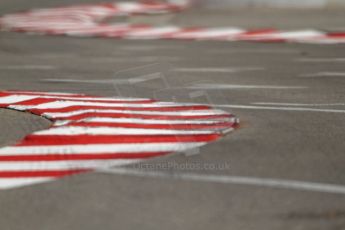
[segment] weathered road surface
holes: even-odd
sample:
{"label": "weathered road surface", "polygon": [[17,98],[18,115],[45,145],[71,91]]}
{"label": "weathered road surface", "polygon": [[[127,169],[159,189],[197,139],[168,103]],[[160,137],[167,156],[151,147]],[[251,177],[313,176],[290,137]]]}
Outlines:
{"label": "weathered road surface", "polygon": [[[185,179],[168,179],[163,169],[158,174],[142,177],[112,173],[85,174],[45,184],[0,192],[0,229],[7,229],[113,229],[256,229],[320,229],[345,230],[345,194],[334,188],[327,189],[324,184],[333,184],[345,186],[344,154],[345,100],[345,45],[324,45],[271,43],[160,41],[125,41],[121,40],[34,36],[12,33],[0,33],[0,90],[33,90],[75,92],[107,96],[120,94],[133,97],[155,97],[168,100],[174,97],[181,101],[197,101],[216,105],[237,115],[241,120],[241,128],[220,141],[200,149],[200,154],[187,157],[183,155],[152,161],[152,165],[161,166],[163,162],[176,162],[180,167],[169,168]],[[192,10],[175,19],[180,25],[227,25],[254,28],[262,27],[336,29],[343,27],[344,17],[337,11],[271,12],[267,10],[247,13],[233,11],[209,12]],[[29,133],[50,126],[46,120],[18,112],[0,110],[0,146],[9,145]],[[6,0],[1,5],[0,14],[36,7],[54,6],[58,3],[38,0],[33,2],[15,0]],[[119,86],[117,79],[138,78],[142,73],[165,72],[164,77]],[[228,164],[221,169],[183,170],[185,163],[194,164]],[[295,186],[287,180],[321,183],[318,188],[305,183]],[[283,183],[285,188],[277,188],[258,178],[275,179],[276,185]],[[222,177],[221,181],[215,179],[214,174]]]}

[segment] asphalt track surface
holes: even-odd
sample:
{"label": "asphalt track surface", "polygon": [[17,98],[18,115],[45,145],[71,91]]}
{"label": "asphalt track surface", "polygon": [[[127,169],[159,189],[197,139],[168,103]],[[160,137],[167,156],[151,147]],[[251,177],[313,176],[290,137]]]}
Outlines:
{"label": "asphalt track surface", "polygon": [[[243,178],[287,180],[345,185],[344,159],[345,94],[344,90],[345,70],[344,65],[345,54],[344,45],[320,45],[275,43],[159,41],[127,41],[123,40],[33,36],[13,33],[0,33],[0,90],[31,90],[56,91],[93,94],[103,96],[120,95],[134,97],[156,97],[162,100],[194,101],[212,104],[237,115],[241,120],[241,128],[218,142],[205,146],[192,155],[180,155],[152,161],[149,167],[155,166],[159,173],[138,176],[126,171],[102,172],[75,176],[49,183],[0,192],[0,223],[1,229],[143,229],[321,229],[341,230],[345,228],[345,197],[343,193],[319,189],[315,190],[301,186],[293,187],[291,183],[282,189],[259,182],[255,184],[234,182],[234,175]],[[329,29],[340,28],[344,19],[337,10],[281,13],[273,12],[271,17],[259,19],[269,11],[252,12],[251,17],[258,20],[244,19],[240,13],[231,14],[229,21],[224,10],[220,13],[210,12],[208,21],[198,12],[185,13],[177,19],[182,24],[208,23],[208,25],[229,25],[250,27],[275,26],[281,28],[311,28]],[[12,144],[30,132],[48,127],[50,123],[42,118],[13,111],[0,110],[0,146]],[[1,14],[29,8],[55,5],[45,1],[4,1]],[[131,79],[155,72],[165,73],[151,80],[119,85],[119,79]],[[213,164],[226,165],[217,169],[186,170],[182,167],[187,165]],[[179,165],[166,170],[158,169],[165,161]],[[217,182],[209,176],[222,178],[226,179]],[[172,172],[183,176],[169,177]],[[282,15],[294,15],[282,19]]]}

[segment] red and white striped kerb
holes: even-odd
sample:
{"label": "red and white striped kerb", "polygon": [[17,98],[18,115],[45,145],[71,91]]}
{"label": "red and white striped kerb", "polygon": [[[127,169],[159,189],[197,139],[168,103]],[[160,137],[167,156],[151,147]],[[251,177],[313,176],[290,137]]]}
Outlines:
{"label": "red and white striped kerb", "polygon": [[54,8],[48,9],[38,9],[20,13],[6,15],[0,18],[0,27],[2,30],[52,35],[59,35],[89,37],[100,37],[126,39],[161,39],[194,40],[240,41],[281,42],[292,42],[315,43],[328,44],[345,43],[345,31],[333,32],[328,32],[310,29],[305,30],[285,31],[274,29],[266,29],[250,30],[234,27],[211,28],[197,27],[190,28],[175,26],[170,26],[154,27],[147,25],[113,24],[103,23],[107,18],[116,16],[142,14],[152,14],[174,12],[183,10],[187,8],[189,1],[182,1],[182,4],[172,3],[154,3],[154,1],[147,2],[124,2],[84,5]]}
{"label": "red and white striped kerb", "polygon": [[0,149],[0,189],[6,189],[48,181],[75,174],[89,172],[99,169],[139,162],[145,159],[164,156],[176,152],[182,152],[199,147],[216,140],[233,130],[239,122],[233,115],[206,105],[172,103],[174,102],[160,102],[150,99],[103,97],[98,97],[81,94],[54,93],[16,91],[5,91],[0,93],[0,108],[6,108],[30,113],[47,118],[53,122],[50,128],[32,133],[15,145]]}

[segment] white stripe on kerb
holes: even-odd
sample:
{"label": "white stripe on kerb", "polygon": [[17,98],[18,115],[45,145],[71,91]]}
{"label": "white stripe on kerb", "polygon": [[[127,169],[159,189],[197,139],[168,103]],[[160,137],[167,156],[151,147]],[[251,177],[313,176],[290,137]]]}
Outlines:
{"label": "white stripe on kerb", "polygon": [[175,27],[171,26],[173,27],[151,28],[144,30],[135,31],[127,33],[126,36],[128,38],[145,39],[154,38],[158,38],[163,35],[179,31],[180,29],[177,27]]}
{"label": "white stripe on kerb", "polygon": [[210,134],[215,133],[215,129],[211,130],[190,130],[156,129],[151,129],[129,128],[122,128],[100,127],[56,127],[58,128],[53,128],[46,130],[40,131],[33,133],[36,135],[63,135],[67,136],[80,135],[184,135],[205,134]]}
{"label": "white stripe on kerb", "polygon": [[16,188],[20,186],[31,185],[46,182],[53,180],[55,179],[52,177],[36,177],[34,178],[0,178],[0,189],[7,189]]}
{"label": "white stripe on kerb", "polygon": [[106,101],[113,102],[124,101],[133,102],[138,101],[138,103],[142,103],[140,101],[150,100],[151,99],[141,98],[130,98],[112,97],[105,97],[107,98],[99,97],[92,97],[94,98],[86,97],[73,97],[55,96],[42,96],[42,98],[48,98],[66,100],[72,100],[89,101]]}
{"label": "white stripe on kerb", "polygon": [[85,122],[90,122],[119,123],[123,123],[144,124],[172,124],[170,125],[177,124],[186,124],[184,125],[193,124],[214,124],[227,121],[229,122],[231,121],[235,121],[235,120],[230,118],[224,121],[214,120],[209,120],[211,119],[205,120],[167,120],[147,119],[127,118],[109,118],[91,117],[93,118],[88,118],[80,120],[80,121]]}
{"label": "white stripe on kerb", "polygon": [[[141,98],[131,98],[111,97],[104,98],[102,97],[92,97],[94,98],[86,97],[74,97],[62,96],[64,95],[59,96],[58,94],[55,96],[43,95],[45,94],[39,95],[34,94],[32,95],[27,95],[19,93],[18,94],[14,93],[14,95],[0,97],[0,102],[8,100],[9,102],[7,103],[14,103],[22,101],[24,101],[37,98],[45,98],[50,99],[65,100],[92,101],[104,101],[115,102],[122,101],[127,102],[125,101],[132,102],[137,102],[137,100],[140,105],[141,101],[149,100],[151,99]],[[21,101],[20,98],[24,98]],[[39,94],[41,93],[36,93]]]}
{"label": "white stripe on kerb", "polygon": [[152,115],[173,116],[197,116],[218,115],[224,115],[229,114],[221,110],[196,110],[178,111],[174,112],[170,111],[142,111],[120,110],[77,110],[77,111],[62,113],[45,113],[42,115],[49,117],[67,117],[85,114],[88,113],[100,113],[98,114],[107,113],[116,113],[144,115]]}
{"label": "white stripe on kerb", "polygon": [[181,107],[182,107],[186,105],[188,104],[180,104],[167,102],[157,102],[145,104],[141,103],[136,104],[130,103],[132,104],[120,103],[117,104],[109,103],[85,102],[71,101],[56,101],[54,102],[45,103],[35,106],[29,106],[25,108],[28,109],[53,109],[64,108],[74,106],[89,106],[110,107],[127,107],[134,108],[138,107],[143,108],[149,108],[153,107],[157,108],[168,107],[176,107],[174,106]]}
{"label": "white stripe on kerb", "polygon": [[256,38],[261,38],[266,39],[264,38],[275,39],[300,39],[313,38],[317,37],[324,36],[324,33],[319,32],[321,31],[311,30],[301,30],[299,31],[293,31],[279,32],[275,32],[267,34],[262,34],[254,35],[251,37]]}
{"label": "white stripe on kerb", "polygon": [[28,161],[6,162],[0,162],[0,166],[1,170],[6,171],[26,171],[33,170],[34,172],[38,172],[41,170],[45,171],[46,170],[74,170],[85,169],[104,168],[129,164],[138,162],[140,160],[134,159],[118,159],[112,160],[106,159],[108,160],[78,160],[56,161]]}
{"label": "white stripe on kerb", "polygon": [[35,146],[21,146],[7,147],[0,149],[0,154],[22,155],[41,154],[72,154],[76,153],[81,154],[108,153],[134,153],[157,152],[179,152],[187,150],[193,148],[199,147],[206,144],[206,142],[198,142],[194,143],[192,142],[190,143],[142,143],[144,144],[137,143],[115,144],[101,144],[79,145],[69,145]]}
{"label": "white stripe on kerb", "polygon": [[209,29],[205,28],[207,29],[203,29],[196,31],[182,31],[181,33],[177,33],[174,35],[172,35],[172,37],[177,38],[187,38],[202,39],[206,39],[229,36],[229,37],[241,34],[241,33],[245,32],[244,30],[237,28],[219,28]]}
{"label": "white stripe on kerb", "polygon": [[37,98],[39,98],[39,96],[20,95],[9,95],[11,96],[0,97],[0,105],[1,103],[4,104],[11,104],[25,101]]}
{"label": "white stripe on kerb", "polygon": [[129,12],[136,11],[141,9],[144,10],[141,5],[133,2],[118,2],[120,3],[116,4],[116,8],[117,8],[119,12]]}

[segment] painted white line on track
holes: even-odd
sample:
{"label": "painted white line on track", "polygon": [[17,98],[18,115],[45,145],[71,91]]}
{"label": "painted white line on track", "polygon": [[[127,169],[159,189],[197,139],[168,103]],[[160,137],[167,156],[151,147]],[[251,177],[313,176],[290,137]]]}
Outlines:
{"label": "painted white line on track", "polygon": [[23,95],[27,95],[44,96],[58,97],[65,96],[74,96],[77,94],[73,93],[69,93],[53,92],[49,92],[33,91],[29,91],[22,90],[18,91],[15,91],[15,93],[13,93],[10,91],[5,91],[5,93],[10,93],[12,95],[18,95],[16,96]]}
{"label": "painted white line on track", "polygon": [[172,71],[176,72],[195,73],[234,73],[246,71],[257,71],[266,69],[263,67],[243,67],[225,68],[201,68],[196,67],[194,68],[176,68]]}
{"label": "painted white line on track", "polygon": [[0,70],[54,70],[58,68],[56,66],[46,65],[9,65],[5,66],[0,66]]}
{"label": "painted white line on track", "polygon": [[283,103],[265,102],[255,102],[250,104],[259,105],[266,105],[283,106],[297,106],[295,107],[304,106],[318,107],[325,106],[345,106],[345,103],[330,103],[318,104],[312,103],[314,104],[302,103]]}
{"label": "painted white line on track", "polygon": [[166,61],[173,62],[181,60],[182,59],[178,57],[168,56],[145,56],[139,57],[141,56],[138,56],[134,57],[120,57],[98,57],[90,59],[89,60],[89,61],[96,62],[109,62],[118,63],[137,62],[157,62]]}
{"label": "painted white line on track", "polygon": [[81,58],[82,56],[77,54],[69,53],[60,54],[46,53],[48,54],[42,53],[44,54],[38,54],[30,55],[30,57],[39,58],[37,59],[53,58],[51,59],[58,58]]}
{"label": "painted white line on track", "polygon": [[322,183],[292,180],[275,179],[267,178],[250,177],[236,176],[204,174],[186,173],[169,173],[154,171],[146,171],[133,169],[123,168],[112,168],[108,169],[101,169],[97,170],[98,172],[105,173],[143,177],[159,178],[164,179],[173,179],[189,181],[202,182],[215,183],[226,184],[245,185],[261,187],[268,187],[273,188],[293,190],[324,193],[339,194],[345,195],[345,185],[341,185]]}
{"label": "painted white line on track", "polygon": [[329,63],[340,62],[340,63],[345,62],[345,58],[299,58],[301,59],[297,59],[296,61],[301,62],[309,62],[314,63],[312,62],[319,63],[325,62]]}
{"label": "painted white line on track", "polygon": [[162,78],[160,73],[158,72],[156,73],[155,73],[144,75],[138,77],[134,77],[125,79],[101,79],[95,80],[89,79],[91,80],[83,79],[43,79],[39,81],[48,82],[67,83],[78,83],[97,84],[109,84],[107,83],[116,84],[127,84],[131,83],[131,84],[135,83],[139,83],[147,81],[154,80],[159,78],[161,79]]}
{"label": "painted white line on track", "polygon": [[197,84],[193,85],[186,88],[197,89],[305,89],[309,87],[299,86],[285,86],[265,85],[244,85],[226,84]]}
{"label": "painted white line on track", "polygon": [[[122,57],[92,57],[91,59],[91,57],[86,61],[101,63],[124,63],[128,62],[128,58],[126,61],[126,58]],[[136,59],[131,59],[137,61],[139,60]]]}
{"label": "painted white line on track", "polygon": [[345,72],[320,72],[316,73],[306,74],[299,75],[299,77],[311,78],[316,77],[345,77]]}
{"label": "painted white line on track", "polygon": [[210,51],[211,53],[222,54],[243,53],[246,54],[296,54],[300,52],[301,51],[296,50],[284,49],[230,49],[228,50],[214,50]]}
{"label": "painted white line on track", "polygon": [[309,108],[305,108],[297,107],[299,108],[293,107],[277,107],[263,106],[243,105],[218,105],[214,104],[213,106],[215,107],[224,108],[243,109],[260,110],[268,110],[287,111],[306,112],[315,112],[334,113],[345,113],[345,110],[331,109],[321,109]]}
{"label": "painted white line on track", "polygon": [[107,79],[101,80],[103,79],[95,80],[91,80],[73,79],[43,79],[39,81],[41,81],[45,82],[68,83],[79,83],[96,84],[106,84],[111,83],[122,84],[130,82],[128,80],[114,79]]}
{"label": "painted white line on track", "polygon": [[152,50],[165,49],[171,49],[175,50],[177,49],[181,49],[185,48],[180,46],[162,45],[149,45],[141,46],[138,45],[134,46],[123,46],[119,47],[119,49],[129,51],[139,52],[142,51],[147,51],[152,52]]}

